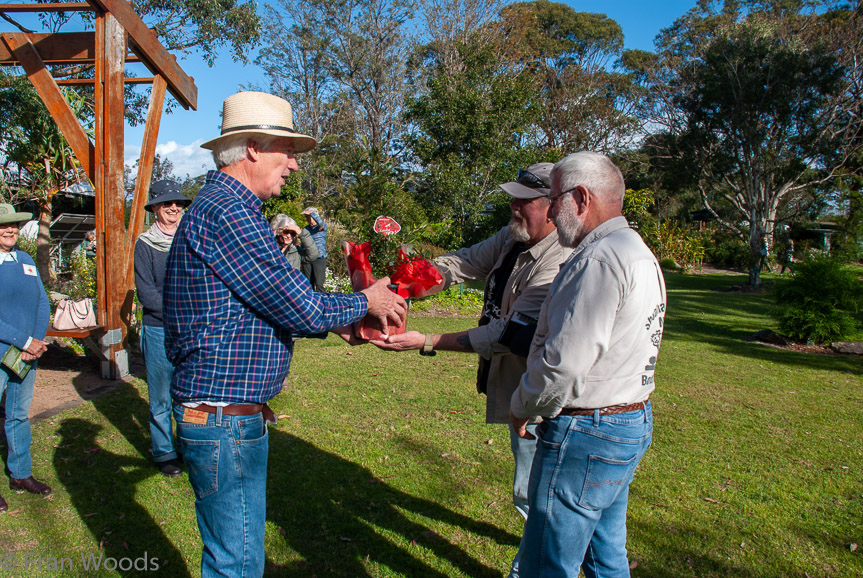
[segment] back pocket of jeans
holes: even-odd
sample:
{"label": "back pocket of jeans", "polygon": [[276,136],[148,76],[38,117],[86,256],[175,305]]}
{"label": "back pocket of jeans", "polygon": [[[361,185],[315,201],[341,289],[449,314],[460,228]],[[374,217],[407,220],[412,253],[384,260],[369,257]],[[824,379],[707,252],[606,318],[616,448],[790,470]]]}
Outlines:
{"label": "back pocket of jeans", "polygon": [[584,483],[579,501],[579,505],[589,510],[601,510],[610,506],[631,478],[633,468],[638,456],[634,456],[628,460],[620,460],[593,455],[590,454]]}
{"label": "back pocket of jeans", "polygon": [[219,440],[199,440],[180,438],[183,449],[183,458],[188,470],[190,482],[198,499],[202,499],[212,494],[218,490]]}

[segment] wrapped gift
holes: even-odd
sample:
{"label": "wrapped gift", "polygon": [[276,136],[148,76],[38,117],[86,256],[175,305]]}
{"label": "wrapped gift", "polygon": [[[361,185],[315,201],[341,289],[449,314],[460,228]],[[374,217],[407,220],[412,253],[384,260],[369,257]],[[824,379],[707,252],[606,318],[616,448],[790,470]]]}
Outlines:
{"label": "wrapped gift", "polygon": [[[415,259],[410,256],[408,249],[404,246],[399,246],[397,258],[385,257],[390,262],[383,272],[389,275],[391,282],[390,289],[406,299],[417,298],[427,296],[431,288],[442,283],[443,279],[432,262],[423,258]],[[368,287],[376,281],[373,264],[373,242],[361,243],[345,242],[343,246],[351,284],[354,291],[360,291]],[[400,226],[390,217],[377,217],[374,229],[377,234],[389,237],[400,230]],[[360,335],[366,339],[376,339],[382,335],[381,327],[377,319],[367,318],[362,321]],[[406,321],[400,328],[391,327],[389,334],[400,334],[406,330]]]}

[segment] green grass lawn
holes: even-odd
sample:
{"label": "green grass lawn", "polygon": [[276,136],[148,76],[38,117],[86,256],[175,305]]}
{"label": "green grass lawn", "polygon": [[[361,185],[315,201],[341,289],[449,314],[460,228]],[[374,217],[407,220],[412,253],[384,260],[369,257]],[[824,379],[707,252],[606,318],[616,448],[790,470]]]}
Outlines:
{"label": "green grass lawn", "polygon": [[[743,340],[758,329],[777,327],[768,314],[772,297],[716,291],[745,280],[742,276],[668,274],[668,313],[656,379],[654,440],[632,483],[629,516],[629,547],[635,576],[861,576],[863,567],[863,359],[817,356],[774,349]],[[512,468],[506,426],[484,424],[484,401],[474,390],[476,362],[473,356],[443,352],[432,358],[349,347],[334,338],[299,341],[288,384],[271,405],[282,418],[270,431],[267,537],[268,576],[503,576],[516,550],[522,526],[510,500]],[[33,426],[34,472],[56,489],[48,499],[3,490],[11,511],[0,515],[0,576],[83,575],[102,558],[99,575],[135,575],[157,565],[165,576],[197,576],[201,548],[193,507],[194,497],[186,478],[164,479],[150,463],[145,383],[138,378],[107,395]],[[473,326],[472,318],[412,317],[409,327],[426,332],[457,331]]]}

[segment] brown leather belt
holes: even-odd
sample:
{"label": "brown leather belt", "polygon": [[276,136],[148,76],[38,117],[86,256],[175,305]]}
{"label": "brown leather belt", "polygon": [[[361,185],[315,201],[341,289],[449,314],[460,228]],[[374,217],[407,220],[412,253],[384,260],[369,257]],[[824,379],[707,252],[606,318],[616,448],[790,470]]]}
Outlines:
{"label": "brown leather belt", "polygon": [[[644,401],[622,406],[611,406],[603,408],[599,408],[600,415],[607,415],[618,414],[645,409],[647,401]],[[561,410],[559,415],[593,415],[596,410],[594,409],[578,408],[565,408]]]}
{"label": "brown leather belt", "polygon": [[267,404],[233,404],[221,407],[204,404],[198,404],[194,409],[215,415],[220,408],[223,415],[240,416],[254,415],[262,412],[264,417],[269,423],[276,423],[276,419],[274,414]]}

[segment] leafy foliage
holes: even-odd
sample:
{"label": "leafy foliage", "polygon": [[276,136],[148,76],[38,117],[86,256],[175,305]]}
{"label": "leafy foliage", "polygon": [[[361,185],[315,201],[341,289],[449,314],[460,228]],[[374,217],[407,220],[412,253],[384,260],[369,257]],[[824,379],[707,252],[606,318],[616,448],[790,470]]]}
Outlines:
{"label": "leafy foliage", "polygon": [[815,256],[796,265],[795,277],[776,286],[776,298],[779,308],[779,321],[781,330],[797,340],[823,343],[840,340],[857,330],[861,325],[859,304],[863,298],[863,290],[859,274],[849,267],[842,265],[834,259],[823,256]]}

